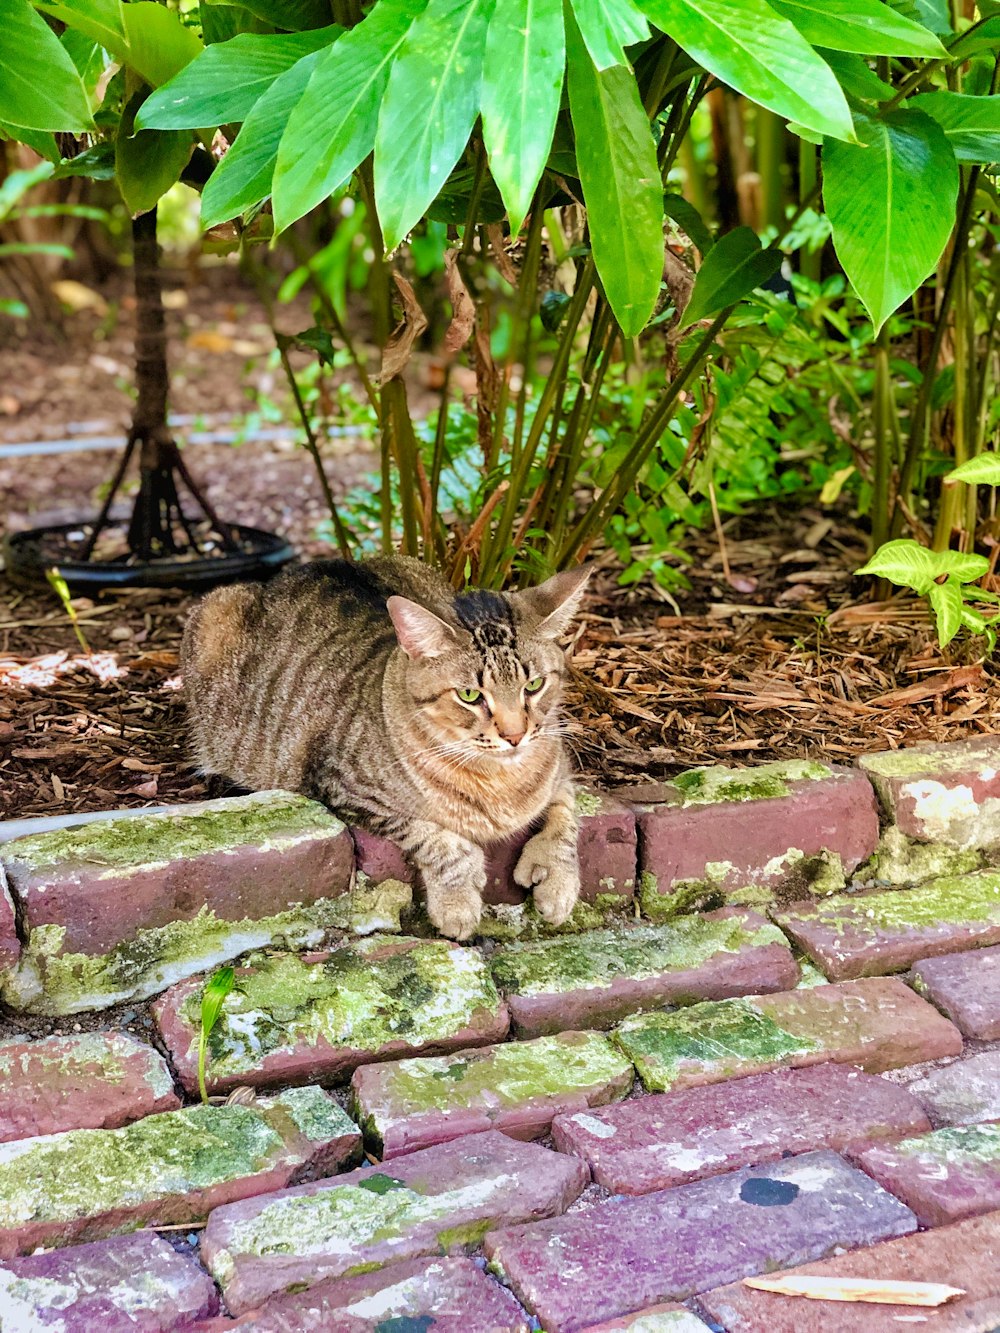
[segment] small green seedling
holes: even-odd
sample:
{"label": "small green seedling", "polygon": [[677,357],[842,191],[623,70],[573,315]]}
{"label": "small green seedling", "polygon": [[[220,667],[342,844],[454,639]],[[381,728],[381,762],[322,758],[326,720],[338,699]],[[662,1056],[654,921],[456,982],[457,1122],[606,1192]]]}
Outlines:
{"label": "small green seedling", "polygon": [[198,1065],[198,1081],[200,1094],[203,1104],[208,1102],[206,1083],[206,1062],[209,1037],[220,1015],[225,999],[233,988],[235,973],[233,967],[227,966],[215,972],[209,980],[203,993],[201,1005],[201,1028],[199,1036]]}
{"label": "small green seedling", "polygon": [[76,610],[72,604],[69,587],[56,566],[46,570],[46,578],[52,588],[60,599],[64,610],[73,625],[74,631],[84,653],[89,656],[91,652],[90,646],[79,624]]}
{"label": "small green seedling", "polygon": [[[998,612],[988,617],[980,608],[1000,605],[999,595],[977,585],[992,570],[991,562],[985,556],[951,550],[933,551],[910,539],[899,539],[886,542],[856,574],[882,577],[899,586],[908,587],[928,600],[936,622],[939,644],[945,647],[962,627],[986,638],[990,652],[996,643]],[[945,484],[967,483],[1000,486],[1000,454],[984,453],[969,460],[942,478]]]}

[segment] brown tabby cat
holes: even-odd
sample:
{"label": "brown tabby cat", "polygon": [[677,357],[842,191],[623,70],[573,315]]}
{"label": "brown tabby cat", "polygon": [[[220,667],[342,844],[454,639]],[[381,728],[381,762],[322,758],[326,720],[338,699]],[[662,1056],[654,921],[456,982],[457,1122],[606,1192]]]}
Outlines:
{"label": "brown tabby cat", "polygon": [[518,884],[533,888],[537,908],[554,925],[568,917],[579,894],[574,793],[561,737],[559,702],[565,662],[557,641],[576,611],[588,574],[584,569],[564,573],[531,590],[502,594],[474,589],[457,595],[440,575],[413,559],[388,556],[356,564],[340,560],[314,562],[265,584],[218,588],[195,607],[182,644],[182,666],[195,751],[201,769],[254,789],[281,788],[299,791],[355,816],[402,847],[421,873],[431,920],[443,934],[465,940],[478,927],[485,881],[483,848],[543,822],[527,843],[513,873]]}

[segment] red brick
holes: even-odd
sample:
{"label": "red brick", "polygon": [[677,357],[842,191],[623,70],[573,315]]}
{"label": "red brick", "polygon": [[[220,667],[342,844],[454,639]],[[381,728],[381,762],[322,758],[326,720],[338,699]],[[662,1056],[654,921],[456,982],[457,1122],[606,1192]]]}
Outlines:
{"label": "red brick", "polygon": [[728,1333],[900,1333],[910,1326],[922,1333],[987,1333],[1000,1325],[1000,1212],[941,1228],[900,1238],[767,1276],[810,1276],[941,1283],[964,1290],[964,1296],[938,1308],[834,1302],[827,1300],[810,1300],[754,1290],[738,1282],[700,1295],[699,1306]]}
{"label": "red brick", "polygon": [[934,1126],[971,1124],[1000,1119],[1000,1050],[988,1050],[934,1070],[922,1078],[909,1084],[909,1089],[920,1101]]}
{"label": "red brick", "polygon": [[917,988],[951,1019],[965,1036],[981,1040],[1000,1040],[1000,947],[995,946],[920,961],[912,970]]}
{"label": "red brick", "polygon": [[814,902],[799,902],[774,915],[777,922],[809,955],[831,980],[843,980],[904,970],[919,960],[1000,941],[1000,871],[989,870],[958,877],[936,880],[913,888],[853,895],[840,894]]}
{"label": "red brick", "polygon": [[[282,938],[320,943],[331,914],[329,902],[349,891],[354,869],[353,843],[344,825],[322,806],[289,793],[269,792],[184,806],[166,813],[102,821],[56,830],[0,844],[0,852],[20,914],[24,945],[18,967],[5,978],[4,999],[13,1007],[48,1014],[72,1013],[154,994],[176,980]],[[298,923],[268,924],[275,915],[295,911]]]}
{"label": "red brick", "polygon": [[962,1053],[962,1038],[957,1029],[897,978],[871,978],[865,980],[807,987],[765,996],[752,996],[704,1003],[670,1011],[656,1011],[626,1019],[615,1031],[615,1040],[634,1061],[646,1087],[654,1091],[667,1091],[785,1067],[805,1067],[831,1060],[856,1065],[871,1073]]}
{"label": "red brick", "polygon": [[668,1303],[652,1306],[590,1327],[582,1333],[628,1333],[633,1330],[637,1333],[705,1333],[706,1325],[682,1304]]}
{"label": "red brick", "polygon": [[166,1062],[154,1049],[123,1032],[95,1032],[24,1042],[0,1043],[0,1142],[85,1128],[114,1128],[152,1113],[175,1109],[180,1105]]}
{"label": "red brick", "polygon": [[857,1164],[910,1207],[924,1226],[931,1227],[1000,1209],[1000,1123],[941,1128],[926,1134],[890,1144],[878,1144],[854,1155]]}
{"label": "red brick", "polygon": [[396,880],[409,885],[415,882],[414,871],[401,850],[396,844],[385,838],[357,827],[352,827],[350,831],[354,844],[357,870],[365,875],[370,884],[374,885],[390,880]]}
{"label": "red brick", "polygon": [[214,1210],[202,1237],[202,1259],[223,1287],[230,1311],[241,1314],[294,1285],[307,1285],[424,1256],[460,1252],[492,1227],[561,1213],[581,1192],[590,1178],[584,1164],[544,1148],[489,1131],[397,1158],[388,1169],[366,1167],[329,1181],[321,1181]]}
{"label": "red brick", "polygon": [[558,1149],[581,1156],[591,1165],[595,1181],[615,1193],[642,1194],[718,1174],[754,1162],[774,1161],[786,1153],[800,1153],[827,1146],[834,1149],[926,1130],[930,1125],[918,1102],[904,1088],[839,1064],[756,1075],[733,1081],[640,1098],[608,1107],[556,1118],[553,1124],[553,1139]]}
{"label": "red brick", "polygon": [[6,875],[2,864],[0,864],[0,973],[14,966],[19,959],[21,948],[16,926],[16,920],[14,904],[9,891]]}
{"label": "red brick", "polygon": [[994,736],[981,736],[967,741],[915,746],[899,751],[878,753],[861,758],[858,763],[874,784],[886,813],[905,836],[926,842],[942,842],[957,848],[988,847],[1000,840],[1000,741]]}
{"label": "red brick", "polygon": [[[240,1086],[269,1087],[307,1081],[344,1082],[360,1064],[418,1054],[430,1055],[495,1042],[506,1036],[509,1018],[480,953],[440,939],[368,937],[326,954],[272,954],[252,966],[237,970],[237,984],[226,999],[211,1037],[208,1087],[225,1092]],[[158,1000],[153,1012],[180,1079],[190,1093],[197,1090],[200,1005],[204,977],[180,983]]]}
{"label": "red brick", "polygon": [[318,1087],[294,1089],[249,1105],[199,1105],[149,1116],[116,1129],[83,1129],[0,1144],[0,1258],[32,1253],[40,1246],[69,1245],[147,1227],[202,1221],[216,1205],[283,1187],[302,1178],[329,1173],[359,1155],[361,1137],[341,1109]]}
{"label": "red brick", "polygon": [[[874,852],[878,839],[878,815],[872,787],[859,772],[820,765],[773,764],[749,770],[706,769],[683,775],[675,782],[638,790],[633,800],[648,802],[637,806],[640,872],[655,876],[658,893],[668,894],[677,882],[708,880],[722,888],[741,888],[751,884],[778,886],[795,881],[803,861],[824,852],[839,855],[848,874]],[[817,776],[800,778],[788,775],[814,770]],[[702,788],[692,784],[699,775],[704,775]],[[743,796],[743,790],[760,794]]]}
{"label": "red brick", "polygon": [[914,1231],[917,1221],[906,1207],[832,1152],[821,1151],[636,1198],[613,1200],[565,1217],[489,1233],[485,1239],[486,1256],[549,1333],[573,1333],[646,1306],[682,1299],[746,1276],[821,1257],[838,1247],[850,1248]]}
{"label": "red brick", "polygon": [[606,1027],[629,1014],[656,1005],[789,989],[799,980],[799,968],[782,933],[757,913],[725,911],[680,918],[666,926],[622,927],[507,946],[497,950],[492,959],[493,973],[508,1004],[515,1031],[527,1037],[591,1027]]}
{"label": "red brick", "polygon": [[276,1297],[261,1308],[233,1321],[221,1318],[198,1326],[203,1333],[222,1333],[231,1328],[250,1328],[262,1333],[322,1333],[387,1333],[398,1325],[401,1333],[433,1328],[434,1333],[530,1333],[530,1320],[511,1294],[466,1258],[444,1258],[395,1264],[386,1269],[339,1280],[324,1280],[302,1292]]}
{"label": "red brick", "polygon": [[457,1052],[453,1055],[362,1066],[352,1078],[352,1112],[364,1129],[367,1145],[384,1159],[494,1127],[515,1138],[532,1139],[546,1134],[555,1115],[607,1103],[625,1097],[633,1084],[633,1067],[602,1033],[578,1032]]}
{"label": "red brick", "polygon": [[193,1259],[174,1250],[168,1242],[149,1231],[9,1260],[0,1265],[0,1289],[3,1293],[2,1326],[11,1333],[41,1332],[50,1327],[53,1333],[176,1333],[219,1311],[218,1293],[211,1280]]}

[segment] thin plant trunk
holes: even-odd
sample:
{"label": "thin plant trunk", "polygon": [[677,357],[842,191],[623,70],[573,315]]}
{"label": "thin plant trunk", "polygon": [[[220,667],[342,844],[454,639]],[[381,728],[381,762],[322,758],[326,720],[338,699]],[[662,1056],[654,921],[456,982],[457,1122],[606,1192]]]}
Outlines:
{"label": "thin plant trunk", "polygon": [[[81,554],[84,559],[91,558],[97,539],[107,523],[111,507],[135,451],[139,452],[140,484],[128,530],[129,555],[147,560],[200,551],[198,540],[181,503],[177,485],[178,478],[185,483],[227,548],[237,548],[231,533],[219,519],[191,476],[168,426],[169,373],[167,359],[167,338],[157,235],[157,212],[155,207],[132,220],[134,285],[136,298],[135,374],[137,397],[125,450],[103,505]],[[187,540],[179,540],[181,530]]]}

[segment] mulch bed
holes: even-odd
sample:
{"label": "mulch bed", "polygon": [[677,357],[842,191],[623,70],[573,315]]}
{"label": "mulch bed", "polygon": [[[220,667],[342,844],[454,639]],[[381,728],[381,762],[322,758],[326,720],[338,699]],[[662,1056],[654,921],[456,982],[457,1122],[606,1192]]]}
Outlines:
{"label": "mulch bed", "polygon": [[[755,763],[777,758],[814,757],[845,763],[861,752],[995,731],[1000,727],[1000,692],[992,665],[939,652],[920,604],[900,600],[884,605],[864,605],[865,587],[850,576],[865,557],[861,533],[816,514],[768,512],[729,523],[725,549],[732,582],[754,591],[736,593],[723,574],[720,548],[713,534],[692,537],[691,590],[676,607],[648,589],[617,589],[612,568],[600,570],[573,643],[569,708],[576,727],[570,739],[583,775],[606,786],[671,775],[681,768],[718,762]],[[81,627],[97,658],[88,665],[62,610],[48,591],[24,593],[0,582],[0,815],[11,818],[200,799],[210,794],[188,763],[176,653],[189,598],[180,592],[139,590],[79,603]],[[309,536],[300,517],[291,535]],[[304,478],[309,460],[295,454]],[[253,503],[252,487],[240,509]]]}

